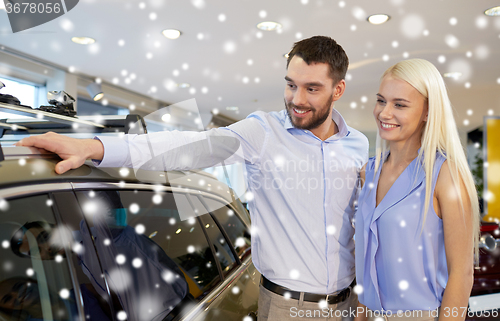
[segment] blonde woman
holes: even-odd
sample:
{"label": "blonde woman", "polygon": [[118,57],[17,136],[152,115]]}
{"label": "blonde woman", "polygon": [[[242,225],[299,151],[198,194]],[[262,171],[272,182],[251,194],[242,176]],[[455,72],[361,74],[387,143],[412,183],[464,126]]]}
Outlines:
{"label": "blonde woman", "polygon": [[356,215],[356,274],[360,294],[357,320],[373,320],[380,317],[390,320],[464,320],[467,314],[468,299],[473,283],[473,263],[478,254],[479,214],[476,190],[457,131],[452,110],[443,79],[434,65],[423,59],[413,59],[400,62],[390,68],[383,74],[373,113],[378,126],[376,156],[370,159],[363,169],[362,178],[365,182],[359,200],[359,206]]}

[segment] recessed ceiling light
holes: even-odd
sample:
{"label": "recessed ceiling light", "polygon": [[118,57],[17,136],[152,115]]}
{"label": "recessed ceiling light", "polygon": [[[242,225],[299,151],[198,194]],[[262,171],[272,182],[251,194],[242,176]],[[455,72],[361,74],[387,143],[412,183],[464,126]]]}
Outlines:
{"label": "recessed ceiling light", "polygon": [[462,73],[460,72],[447,72],[449,73],[445,73],[443,76],[447,78],[452,78],[457,79],[462,76]]}
{"label": "recessed ceiling light", "polygon": [[161,120],[168,123],[170,121],[171,117],[171,115],[167,113],[163,115],[162,115],[161,119],[163,119]]}
{"label": "recessed ceiling light", "polygon": [[179,30],[173,29],[166,29],[162,31],[162,33],[166,38],[171,39],[176,39],[180,37],[181,33]]}
{"label": "recessed ceiling light", "polygon": [[269,21],[265,21],[258,24],[257,23],[257,28],[258,28],[265,31],[271,31],[279,29],[283,28],[282,27],[282,25],[276,22]]}
{"label": "recessed ceiling light", "polygon": [[87,45],[92,44],[96,42],[95,39],[88,37],[72,37],[71,40],[76,43],[78,44]]}
{"label": "recessed ceiling light", "polygon": [[190,84],[188,83],[180,83],[176,85],[180,88],[189,88],[190,86]]}
{"label": "recessed ceiling light", "polygon": [[484,11],[484,14],[490,16],[500,16],[500,6],[496,6],[488,9]]}
{"label": "recessed ceiling light", "polygon": [[239,107],[235,106],[230,106],[226,107],[226,110],[234,111],[238,111],[239,109]]}
{"label": "recessed ceiling light", "polygon": [[366,19],[372,24],[376,24],[374,25],[382,24],[386,22],[390,19],[390,16],[385,14],[373,14],[375,15],[371,15]]}

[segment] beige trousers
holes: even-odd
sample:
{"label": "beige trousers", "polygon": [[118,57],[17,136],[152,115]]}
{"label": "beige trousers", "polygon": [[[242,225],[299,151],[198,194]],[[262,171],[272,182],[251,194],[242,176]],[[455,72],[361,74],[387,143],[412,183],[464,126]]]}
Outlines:
{"label": "beige trousers", "polygon": [[299,320],[323,320],[346,321],[350,321],[354,319],[355,314],[358,301],[355,293],[351,291],[350,296],[343,302],[325,307],[320,307],[318,303],[292,299],[287,299],[282,296],[272,292],[260,285],[260,290],[258,306],[258,321],[276,321]]}

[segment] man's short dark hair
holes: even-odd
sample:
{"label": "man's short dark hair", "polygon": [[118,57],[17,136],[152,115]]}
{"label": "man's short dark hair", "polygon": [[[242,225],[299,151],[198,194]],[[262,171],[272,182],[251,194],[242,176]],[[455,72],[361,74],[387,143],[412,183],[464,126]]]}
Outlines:
{"label": "man's short dark hair", "polygon": [[25,223],[22,227],[15,231],[10,241],[11,247],[13,253],[20,257],[31,257],[27,255],[20,252],[20,248],[24,235],[29,229],[34,228],[39,228],[47,230],[51,230],[55,225],[47,222],[41,221],[34,221]]}
{"label": "man's short dark hair", "polygon": [[295,43],[291,51],[289,52],[287,60],[287,69],[291,60],[295,55],[301,58],[309,65],[313,63],[327,63],[330,67],[330,77],[334,80],[334,84],[345,78],[349,62],[347,55],[341,46],[332,38],[324,36],[313,36],[313,37],[301,40]]}

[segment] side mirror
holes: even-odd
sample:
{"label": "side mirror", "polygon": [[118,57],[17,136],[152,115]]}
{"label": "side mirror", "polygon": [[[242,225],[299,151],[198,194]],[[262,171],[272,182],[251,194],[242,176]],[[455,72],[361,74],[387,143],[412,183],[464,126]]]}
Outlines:
{"label": "side mirror", "polygon": [[479,241],[479,248],[484,248],[489,251],[493,251],[496,249],[497,243],[497,242],[494,237],[489,234],[482,235]]}

